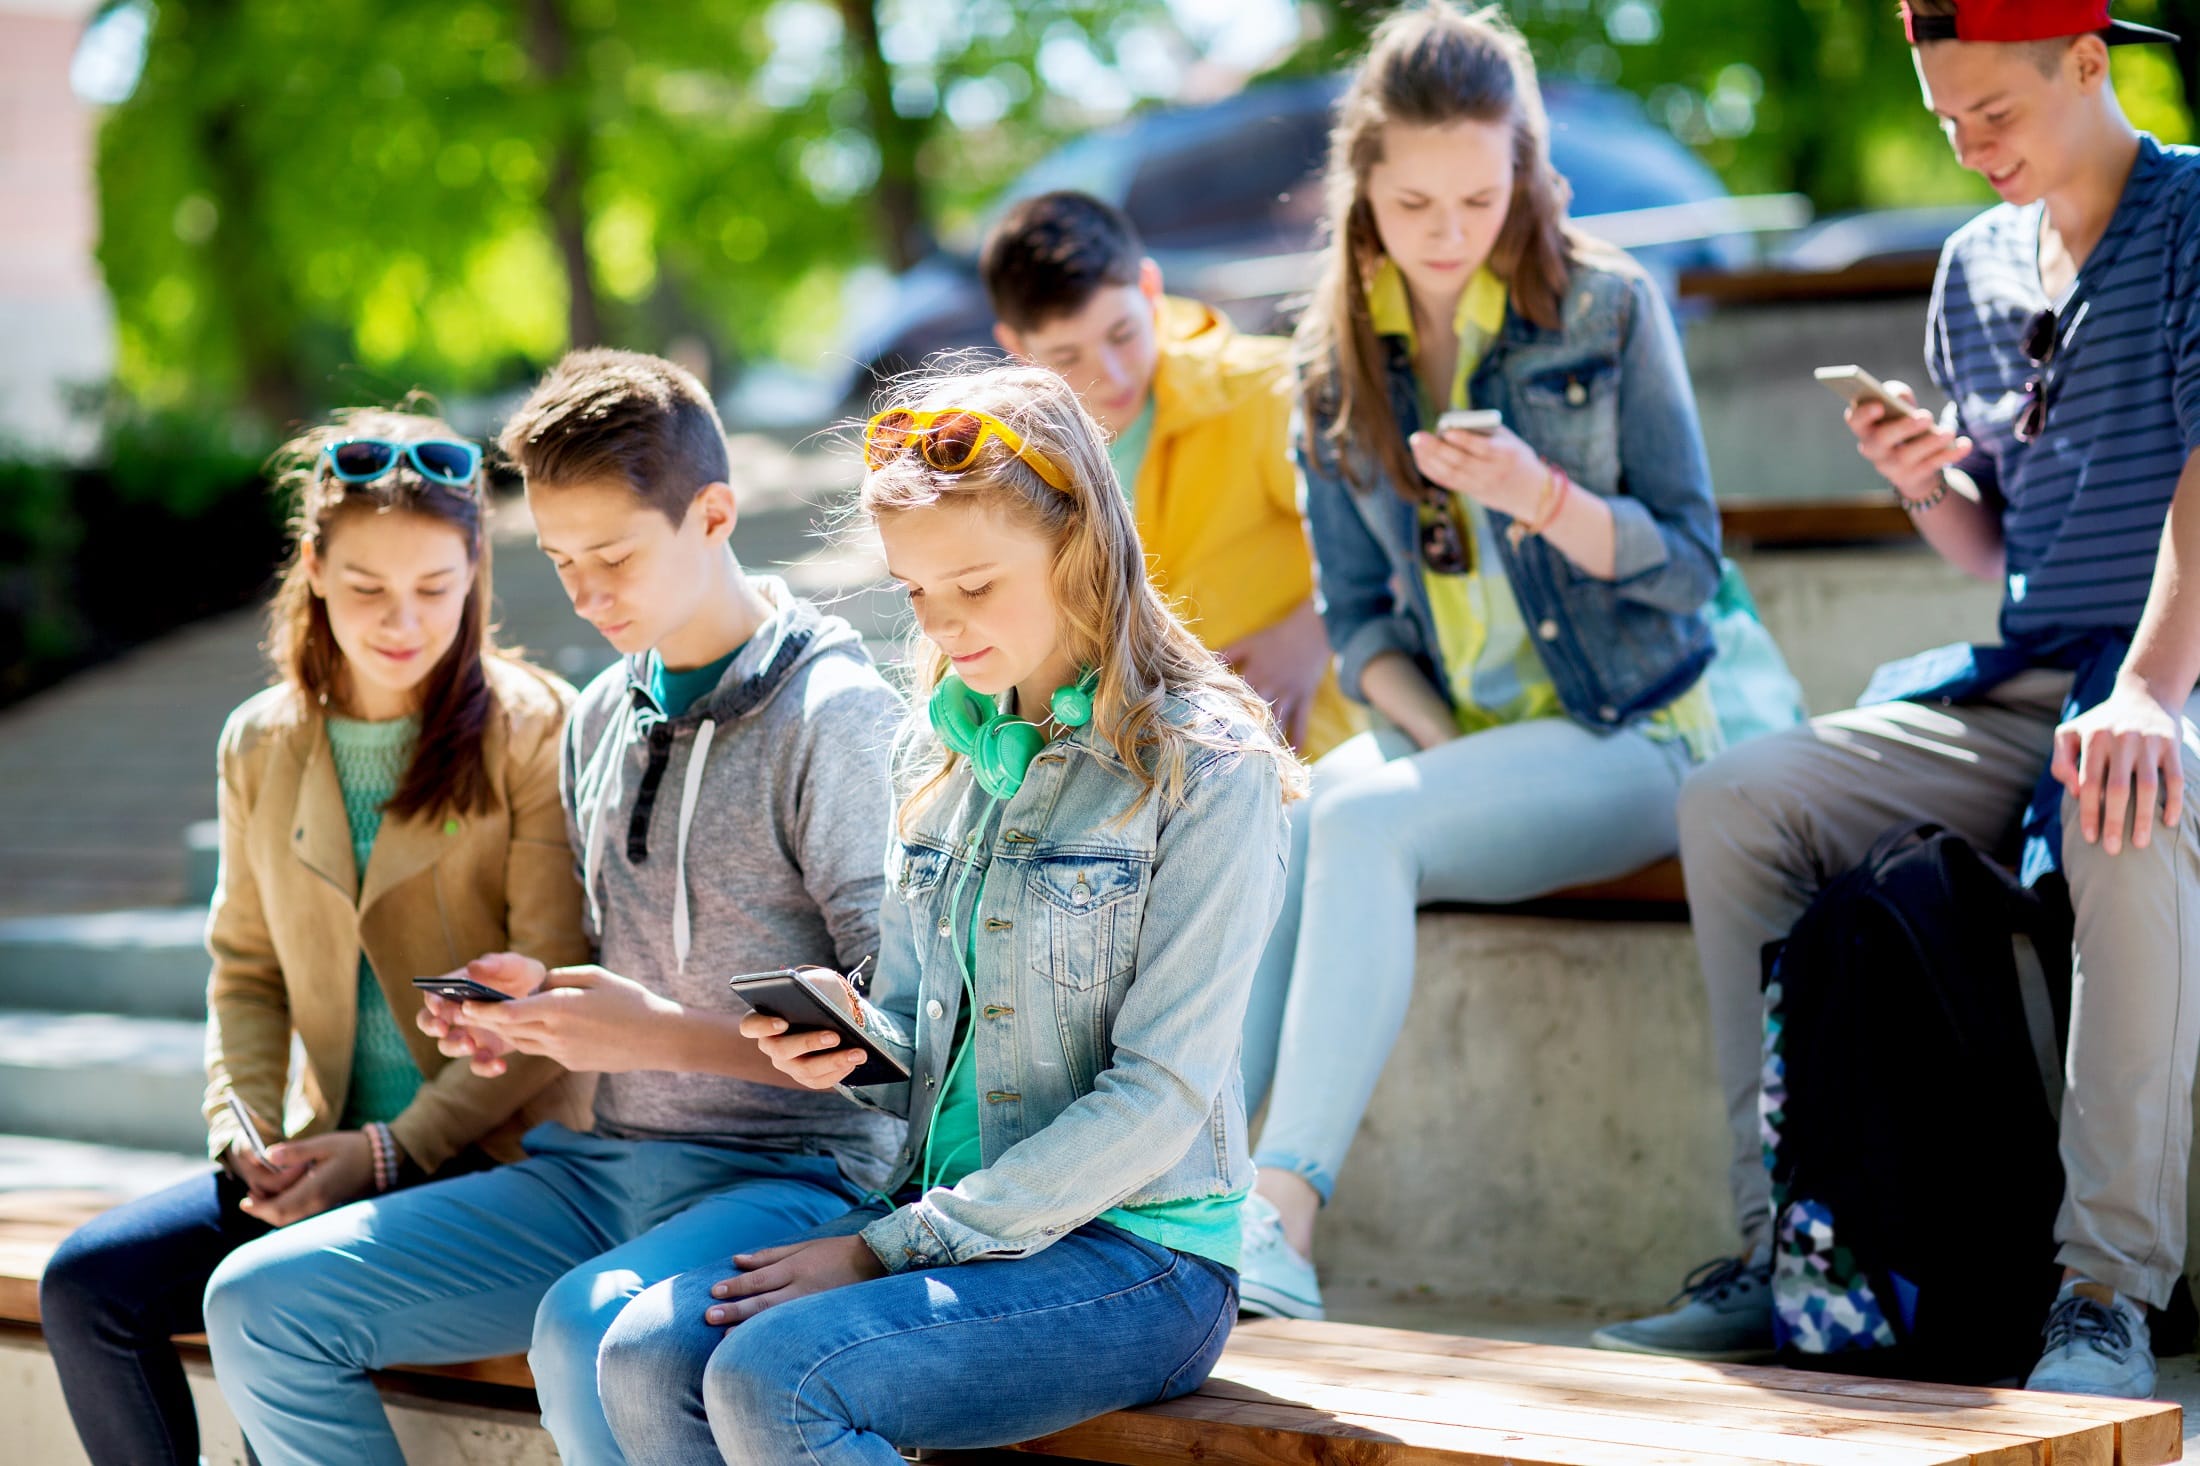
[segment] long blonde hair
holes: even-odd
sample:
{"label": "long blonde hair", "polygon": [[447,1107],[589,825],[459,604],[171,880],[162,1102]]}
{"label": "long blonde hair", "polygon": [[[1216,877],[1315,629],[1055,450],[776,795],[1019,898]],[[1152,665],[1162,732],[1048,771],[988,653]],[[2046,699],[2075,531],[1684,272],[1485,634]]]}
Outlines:
{"label": "long blonde hair", "polygon": [[[999,442],[988,443],[970,469],[954,473],[935,469],[917,452],[906,452],[867,472],[858,499],[860,511],[875,521],[948,503],[997,506],[1053,545],[1051,588],[1073,661],[1096,670],[1093,725],[1141,787],[1135,809],[1158,793],[1170,807],[1181,802],[1189,757],[1199,747],[1231,748],[1276,759],[1288,800],[1304,792],[1305,770],[1283,739],[1267,704],[1180,620],[1151,584],[1129,505],[1117,486],[1101,430],[1063,379],[1046,369],[1016,366],[936,367],[895,383],[876,406],[923,411],[954,407],[986,412],[1013,429],[1030,449],[1067,474],[1069,491],[1056,490]],[[950,670],[948,658],[918,633],[912,641],[912,720],[925,724],[930,695]],[[1172,694],[1221,703],[1255,729],[1250,739],[1168,717],[1165,700]],[[927,771],[901,806],[904,822],[925,805],[960,764],[960,756],[943,748],[939,765]]]}
{"label": "long blonde hair", "polygon": [[1400,493],[1410,493],[1420,482],[1388,396],[1383,357],[1370,315],[1366,288],[1384,253],[1365,188],[1370,171],[1383,157],[1383,129],[1390,124],[1434,128],[1463,121],[1506,122],[1513,128],[1514,188],[1487,265],[1505,282],[1513,309],[1542,328],[1556,330],[1575,261],[1594,245],[1573,231],[1566,218],[1571,188],[1550,162],[1547,119],[1527,41],[1494,5],[1468,12],[1444,0],[1431,0],[1388,16],[1373,32],[1370,47],[1338,103],[1324,175],[1325,243],[1318,279],[1295,339],[1307,401],[1330,421],[1326,433],[1315,427],[1316,412],[1306,413],[1307,450],[1333,453],[1355,490],[1368,491],[1346,449],[1358,444]]}

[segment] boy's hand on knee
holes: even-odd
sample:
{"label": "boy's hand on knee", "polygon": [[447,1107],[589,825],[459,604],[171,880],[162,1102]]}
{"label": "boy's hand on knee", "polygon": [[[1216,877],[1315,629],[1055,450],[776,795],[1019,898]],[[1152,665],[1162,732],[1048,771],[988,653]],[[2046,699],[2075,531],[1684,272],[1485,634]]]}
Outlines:
{"label": "boy's hand on knee", "polygon": [[779,1303],[886,1276],[885,1268],[859,1235],[812,1240],[735,1256],[731,1259],[742,1273],[712,1287],[712,1296],[723,1301],[707,1308],[704,1321],[714,1325],[735,1325]]}
{"label": "boy's hand on knee", "polygon": [[2081,837],[2112,855],[2120,852],[2128,820],[2133,847],[2147,848],[2158,809],[2162,825],[2175,828],[2182,816],[2182,724],[2179,714],[2162,703],[2137,678],[2120,677],[2112,694],[2097,707],[2056,728],[2051,772],[2077,802]]}
{"label": "boy's hand on knee", "polygon": [[271,1148],[270,1155],[286,1172],[294,1172],[298,1178],[277,1195],[265,1198],[250,1196],[240,1205],[247,1213],[272,1226],[281,1227],[366,1196],[373,1186],[373,1151],[369,1139],[362,1131],[343,1132],[284,1142]]}

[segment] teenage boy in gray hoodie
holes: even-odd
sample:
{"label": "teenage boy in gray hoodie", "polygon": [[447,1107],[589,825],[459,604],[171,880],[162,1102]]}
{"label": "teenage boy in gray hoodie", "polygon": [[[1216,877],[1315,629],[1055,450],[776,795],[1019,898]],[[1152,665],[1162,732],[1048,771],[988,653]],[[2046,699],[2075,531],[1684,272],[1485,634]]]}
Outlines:
{"label": "teenage boy in gray hoodie", "polygon": [[596,1394],[596,1356],[602,1335],[630,1298],[655,1283],[835,1218],[888,1175],[904,1125],[835,1094],[794,1089],[738,1030],[744,1007],[725,986],[733,974],[812,962],[848,972],[876,947],[891,810],[887,754],[901,708],[848,624],[793,596],[779,580],[745,574],[729,547],[737,516],[722,425],[700,383],[670,362],[595,349],[571,354],[546,377],[504,433],[503,447],[521,468],[538,536],[576,607],[624,656],[582,693],[569,722],[560,784],[600,965],[552,972],[514,953],[481,958],[466,973],[516,1000],[455,1005],[435,999],[421,1024],[488,1074],[512,1051],[547,1055],[573,1070],[600,1073],[593,1135],[545,1125],[529,1134],[524,1162],[384,1196],[282,1230],[235,1253],[209,1284],[206,1319],[218,1380],[263,1463],[403,1462],[368,1371],[391,1364],[463,1361],[528,1349],[545,1421],[567,1466],[622,1462]]}

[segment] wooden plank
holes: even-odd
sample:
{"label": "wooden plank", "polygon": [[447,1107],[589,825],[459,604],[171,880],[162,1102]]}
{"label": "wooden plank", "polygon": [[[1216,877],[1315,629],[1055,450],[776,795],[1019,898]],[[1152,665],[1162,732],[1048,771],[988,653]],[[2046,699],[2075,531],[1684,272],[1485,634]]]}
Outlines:
{"label": "wooden plank", "polygon": [[1752,1459],[1691,1447],[1633,1445],[1303,1408],[1284,1403],[1231,1400],[1198,1396],[1111,1414],[1009,1449],[1033,1454],[1066,1456],[1121,1466],[1337,1466],[1737,1466]]}
{"label": "wooden plank", "polygon": [[1737,1381],[1767,1388],[1852,1398],[1993,1409],[2025,1421],[2037,1420],[2043,1432],[2051,1421],[2112,1422],[2118,1427],[2118,1466],[2158,1466],[2181,1456],[2182,1411],[2168,1402],[2047,1394],[2006,1388],[1936,1384],[1802,1371],[1771,1366],[1711,1364],[1659,1356],[1424,1333],[1359,1325],[1289,1320],[1262,1320],[1240,1326],[1236,1337],[1254,1334],[1462,1357],[1499,1355],[1525,1362],[1543,1362],[1601,1376]]}
{"label": "wooden plank", "polygon": [[1721,525],[1727,545],[1745,544],[1753,547],[1856,543],[1912,542],[1918,535],[1911,517],[1890,495],[1814,500],[1724,500],[1720,506]]}
{"label": "wooden plank", "polygon": [[[1648,1447],[1752,1460],[1783,1460],[1799,1466],[1974,1466],[1971,1451],[1930,1442],[1869,1442],[1831,1432],[1771,1431],[1721,1424],[1714,1416],[1676,1420],[1511,1400],[1490,1392],[1451,1413],[1430,1409],[1424,1396],[1324,1380],[1309,1371],[1248,1371],[1255,1380],[1211,1378],[1196,1399],[1295,1404],[1314,1410],[1407,1424],[1461,1425],[1545,1438],[1595,1442],[1633,1448]],[[2042,1466],[2043,1453],[1996,1466]]]}
{"label": "wooden plank", "polygon": [[1320,1357],[1278,1351],[1267,1340],[1225,1354],[1216,1374],[1236,1382],[1263,1383],[1325,1380],[1425,1397],[1440,1414],[1423,1417],[1476,1422],[1484,1401],[1491,1398],[1633,1417],[1712,1422],[1764,1431],[1836,1437],[1886,1445],[1924,1444],[1962,1452],[1981,1466],[2112,1466],[2114,1427],[2104,1424],[2066,1429],[2054,1438],[1981,1420],[1982,1413],[1949,1407],[1872,1408],[1858,1402],[1693,1382],[1585,1381],[1579,1371],[1416,1356],[1407,1358],[1338,1346],[1282,1346],[1285,1351],[1321,1350]]}

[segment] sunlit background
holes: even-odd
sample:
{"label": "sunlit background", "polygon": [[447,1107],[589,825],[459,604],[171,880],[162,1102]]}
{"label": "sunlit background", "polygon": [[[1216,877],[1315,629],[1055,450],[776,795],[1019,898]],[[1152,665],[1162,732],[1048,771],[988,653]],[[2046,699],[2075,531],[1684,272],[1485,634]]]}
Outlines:
{"label": "sunlit background", "polygon": [[[1342,0],[532,0],[454,4],[442,0],[0,0],[0,698],[21,694],[107,647],[257,592],[269,547],[255,467],[287,426],[331,406],[433,391],[475,433],[569,344],[600,341],[667,353],[704,375],[733,425],[794,438],[859,402],[872,369],[982,331],[968,260],[989,210],[1010,192],[1067,182],[1109,193],[1140,217],[1177,287],[1223,299],[1247,326],[1286,325],[1315,214],[1300,180],[1318,142],[1327,84],[1384,8]],[[1669,288],[1692,270],[1828,269],[1923,257],[1986,193],[1957,167],[1920,104],[1889,0],[1510,0],[1540,57],[1584,213],[1631,215],[1642,202],[1589,175],[1622,137],[1660,139],[1674,202],[1734,196],[1729,214],[1650,219]],[[2200,45],[2119,50],[2116,79],[2134,121],[2170,141],[2192,132],[2184,97]],[[1258,198],[1193,219],[1181,201],[1284,137]],[[2129,0],[2119,13],[2200,33],[2200,0]],[[127,509],[146,533],[98,558],[86,548]],[[1212,140],[1165,132],[1176,117],[1211,118]]]}

